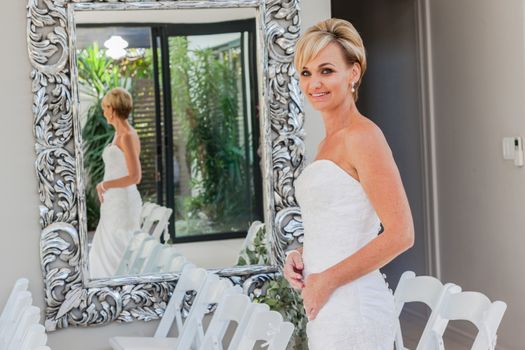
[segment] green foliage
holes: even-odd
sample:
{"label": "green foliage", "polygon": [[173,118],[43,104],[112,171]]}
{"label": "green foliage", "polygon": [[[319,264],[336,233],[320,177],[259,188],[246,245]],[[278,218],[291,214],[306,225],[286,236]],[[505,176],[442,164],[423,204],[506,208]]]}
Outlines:
{"label": "green foliage", "polygon": [[246,189],[243,185],[248,181],[244,163],[243,149],[239,142],[238,80],[240,75],[240,63],[239,52],[234,49],[223,52],[218,52],[208,49],[188,50],[188,43],[185,37],[170,38],[170,59],[173,108],[174,115],[184,127],[188,168],[192,169],[192,188],[196,191],[187,209],[192,217],[203,213],[209,218],[220,218],[237,222],[239,217],[246,214]]}
{"label": "green foliage", "polygon": [[[295,350],[301,350],[308,349],[306,334],[306,329],[307,319],[300,294],[291,287],[284,277],[280,276],[277,279],[267,282],[265,286],[265,293],[253,298],[256,302],[268,304],[271,310],[279,311],[282,314],[284,319],[293,323],[295,327],[293,337],[288,348]],[[261,225],[259,230],[255,235],[253,242],[249,242],[247,248],[241,253],[238,261],[238,265],[258,264],[269,264],[269,260],[265,225]]]}
{"label": "green foliage", "polygon": [[122,87],[128,90],[132,90],[132,79],[143,77],[149,68],[152,60],[147,57],[131,61],[124,59],[118,62],[106,56],[104,51],[99,48],[98,44],[94,43],[91,47],[77,51],[77,58],[79,83],[85,87],[93,98],[94,103],[89,109],[86,120],[82,129],[84,164],[86,179],[86,199],[88,230],[94,230],[99,220],[99,204],[96,189],[96,184],[103,180],[104,172],[104,164],[102,158],[102,153],[104,149],[114,136],[114,130],[106,121],[101,106],[102,97],[111,89],[115,87]]}

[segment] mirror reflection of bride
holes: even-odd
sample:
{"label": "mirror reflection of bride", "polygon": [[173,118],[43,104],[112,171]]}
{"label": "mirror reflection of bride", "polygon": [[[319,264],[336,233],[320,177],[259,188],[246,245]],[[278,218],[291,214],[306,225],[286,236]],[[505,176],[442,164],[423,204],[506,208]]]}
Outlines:
{"label": "mirror reflection of bride", "polygon": [[142,201],[136,185],[141,181],[141,166],[139,158],[141,146],[139,136],[127,120],[132,108],[132,99],[130,94],[122,88],[114,88],[106,94],[102,100],[102,110],[107,121],[115,130],[115,136],[112,142],[106,146],[102,154],[104,165],[104,180],[98,184],[96,188],[100,202],[100,220],[96,229],[89,255],[90,273],[92,278],[100,278],[114,275],[117,269],[131,234],[140,228],[139,221]]}

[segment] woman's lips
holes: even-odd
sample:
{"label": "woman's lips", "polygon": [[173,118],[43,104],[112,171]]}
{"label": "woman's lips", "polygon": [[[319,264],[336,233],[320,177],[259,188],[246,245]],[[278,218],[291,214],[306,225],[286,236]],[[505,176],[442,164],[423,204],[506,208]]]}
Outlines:
{"label": "woman's lips", "polygon": [[310,93],[310,98],[317,101],[318,100],[322,100],[326,98],[329,94],[329,92],[316,92],[314,93]]}

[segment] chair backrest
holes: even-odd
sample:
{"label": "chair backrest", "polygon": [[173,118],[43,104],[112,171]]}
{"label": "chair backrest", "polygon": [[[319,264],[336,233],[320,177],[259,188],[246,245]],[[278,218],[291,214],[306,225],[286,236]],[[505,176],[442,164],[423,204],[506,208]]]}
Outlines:
{"label": "chair backrest", "polygon": [[149,256],[146,261],[143,268],[143,272],[153,273],[157,272],[161,272],[163,267],[167,264],[169,264],[173,256],[179,256],[180,254],[172,245],[164,244],[159,244],[159,247],[153,253],[155,254]]}
{"label": "chair backrest", "polygon": [[418,343],[417,349],[426,349],[432,337],[431,329],[435,321],[436,315],[436,311],[442,302],[447,291],[459,292],[460,288],[453,284],[443,285],[437,278],[430,276],[416,276],[414,272],[410,271],[406,271],[402,275],[395,291],[394,296],[396,311],[398,317],[398,321],[395,341],[396,349],[404,349],[402,334],[399,322],[399,317],[405,303],[410,302],[420,302],[426,304],[432,311]]}
{"label": "chair backrest", "polygon": [[16,281],[13,287],[5,305],[0,316],[0,333],[5,324],[12,322],[17,310],[15,310],[15,301],[20,293],[24,291],[27,291],[29,282],[28,279],[22,278]]}
{"label": "chair backrest", "polygon": [[30,307],[32,303],[32,297],[30,292],[26,290],[20,290],[13,296],[14,300],[13,301],[9,300],[7,301],[10,303],[9,312],[0,328],[0,349],[6,349],[10,343],[15,334],[16,330],[20,323],[26,309]]}
{"label": "chair backrest", "polygon": [[9,350],[21,350],[23,344],[31,326],[38,323],[40,319],[40,310],[37,306],[30,305],[29,307],[25,308],[21,315],[20,319],[18,321],[15,329],[6,349]]}
{"label": "chair backrest", "polygon": [[216,309],[205,334],[205,336],[199,349],[202,350],[222,350],[222,340],[231,322],[236,322],[238,328],[244,316],[248,311],[251,302],[248,296],[243,294],[238,293],[236,294],[230,294],[223,296]]}
{"label": "chair backrest", "polygon": [[2,325],[5,320],[11,318],[12,316],[13,305],[17,295],[21,292],[27,290],[29,283],[28,279],[24,278],[19,278],[15,283],[12,289],[5,305],[0,316],[0,325]]}
{"label": "chair backrest", "polygon": [[150,238],[150,235],[144,232],[135,232],[128,244],[125,250],[118,267],[115,275],[124,275],[129,274],[130,269],[133,262],[138,254],[139,250],[143,247],[143,243],[146,239]]}
{"label": "chair backrest", "polygon": [[202,268],[198,268],[188,263],[184,268],[181,274],[174,290],[167,305],[163,316],[153,337],[166,337],[171,329],[174,320],[175,320],[178,332],[181,333],[183,327],[182,306],[187,292],[193,291],[197,293],[197,297],[201,292],[209,275],[206,270]]}
{"label": "chair backrest", "polygon": [[270,312],[269,305],[261,303],[252,303],[248,307],[237,327],[228,347],[228,350],[235,350],[240,349],[239,347],[244,335],[246,329],[248,325],[252,323],[252,319],[254,318],[256,314],[263,312]]}
{"label": "chair backrest", "polygon": [[140,246],[132,258],[133,259],[130,263],[130,267],[127,274],[139,274],[142,270],[145,263],[147,259],[151,255],[153,251],[160,243],[152,237],[148,237],[143,240]]}
{"label": "chair backrest", "polygon": [[475,325],[478,329],[478,333],[473,343],[472,350],[481,350],[494,349],[496,345],[497,335],[497,330],[507,307],[505,303],[501,301],[491,302],[483,293],[468,291],[458,293],[449,293],[445,296],[442,306],[438,311],[437,320],[433,328],[434,335],[440,349],[443,349],[443,342],[442,337],[449,320],[464,320],[469,321]]}
{"label": "chair backrest", "polygon": [[[170,217],[172,213],[172,209],[165,207],[161,206],[157,206],[152,210],[150,214],[145,220],[143,225],[142,230],[149,233],[158,240],[163,233],[168,233],[168,226]],[[164,237],[165,240],[168,237]],[[153,230],[154,224],[155,226]]]}
{"label": "chair backrest", "polygon": [[45,332],[45,327],[40,324],[32,324],[28,330],[28,332],[25,338],[22,343],[20,350],[34,350],[38,348],[46,345],[47,340],[47,336]]}
{"label": "chair backrest", "polygon": [[163,244],[154,239],[154,245],[146,247],[142,254],[144,261],[140,273],[146,273],[157,272],[160,258],[162,252],[165,248]]}
{"label": "chair backrest", "polygon": [[285,350],[287,347],[291,337],[292,337],[294,329],[294,325],[290,322],[283,322],[281,325],[279,333],[274,337],[273,341],[270,345],[268,350]]}
{"label": "chair backrest", "polygon": [[177,343],[177,350],[186,350],[198,348],[202,342],[205,334],[202,322],[205,315],[208,312],[210,305],[217,305],[222,299],[224,295],[237,294],[242,293],[242,289],[239,287],[234,287],[229,280],[219,278],[219,276],[210,273],[200,294],[196,297],[194,302],[195,304],[191,309],[186,321],[183,326],[182,331]]}
{"label": "chair backrest", "polygon": [[154,208],[158,207],[159,205],[155,203],[149,202],[145,202],[142,207],[140,217],[140,226],[142,230],[145,221],[150,215]]}
{"label": "chair backrest", "polygon": [[[275,311],[263,311],[254,314],[245,328],[240,341],[236,350],[244,350],[253,349],[253,348],[257,341],[264,341],[269,350],[285,350],[291,334],[289,325],[283,327],[283,323],[282,315]],[[281,329],[284,332],[282,338],[280,335]],[[293,333],[293,324],[291,327]],[[286,340],[286,335],[289,338]],[[233,350],[230,345],[230,350]]]}
{"label": "chair backrest", "polygon": [[181,255],[173,257],[168,266],[162,268],[161,271],[166,272],[178,272],[182,270],[186,264],[190,263],[185,256]]}

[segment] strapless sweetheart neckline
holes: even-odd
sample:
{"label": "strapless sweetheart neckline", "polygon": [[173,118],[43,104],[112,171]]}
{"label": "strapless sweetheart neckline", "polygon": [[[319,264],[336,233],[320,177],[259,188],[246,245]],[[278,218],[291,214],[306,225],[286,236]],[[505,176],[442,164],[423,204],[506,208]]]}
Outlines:
{"label": "strapless sweetheart neckline", "polygon": [[316,159],[306,166],[303,170],[303,171],[317,163],[320,164],[328,164],[335,168],[336,169],[342,174],[349,178],[360,185],[360,181],[355,178],[351,175],[344,169],[338,164],[334,161],[329,159],[323,159],[325,158],[321,159]]}

